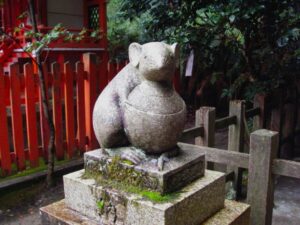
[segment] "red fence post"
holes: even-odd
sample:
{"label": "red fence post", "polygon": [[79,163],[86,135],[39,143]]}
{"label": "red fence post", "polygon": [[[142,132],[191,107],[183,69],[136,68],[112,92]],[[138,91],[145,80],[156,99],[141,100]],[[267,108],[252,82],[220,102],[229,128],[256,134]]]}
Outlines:
{"label": "red fence post", "polygon": [[15,63],[10,66],[10,87],[11,111],[12,125],[14,150],[16,154],[16,158],[18,170],[23,170],[26,168],[25,161],[24,143],[23,128],[22,122],[21,103],[20,99],[21,93],[20,89],[19,70],[19,65]]}
{"label": "red fence post", "polygon": [[63,136],[63,129],[62,108],[62,97],[61,88],[62,78],[60,68],[61,68],[59,63],[55,62],[56,63],[52,63],[51,68],[53,79],[52,93],[53,99],[53,120],[55,128],[55,142],[56,156],[59,161],[64,158]]}
{"label": "red fence post", "polygon": [[74,115],[74,109],[73,88],[73,83],[74,79],[73,72],[71,66],[72,65],[68,62],[64,64],[65,85],[64,91],[65,101],[65,110],[66,130],[67,151],[68,158],[72,158],[74,154],[75,142],[75,133],[74,122],[75,124]]}
{"label": "red fence post", "polygon": [[0,159],[1,163],[2,175],[7,175],[11,173],[11,161],[9,145],[8,138],[8,131],[7,120],[5,99],[5,87],[3,71],[2,67],[0,67],[0,132]]}
{"label": "red fence post", "polygon": [[86,131],[85,122],[85,110],[84,103],[85,105],[84,98],[85,98],[84,93],[84,66],[82,62],[77,62],[76,65],[76,70],[77,80],[76,84],[77,106],[77,132],[78,146],[82,153],[83,151],[84,153],[86,144],[85,135]]}
{"label": "red fence post", "polygon": [[97,147],[98,147],[98,145],[93,129],[92,122],[92,118],[93,108],[98,95],[97,89],[96,68],[96,54],[92,53],[84,53],[83,56],[84,68],[87,73],[87,76],[84,83],[85,83],[85,100],[86,130],[86,135],[88,139],[88,149],[93,149]]}
{"label": "red fence post", "polygon": [[116,64],[112,62],[108,62],[107,69],[108,67],[108,83],[113,79],[116,74]]}
{"label": "red fence post", "polygon": [[107,51],[103,52],[100,65],[99,66],[99,91],[102,92],[102,91],[106,86],[108,83],[108,61],[109,57]]}
{"label": "red fence post", "polygon": [[26,118],[27,130],[28,138],[29,156],[30,162],[30,166],[33,167],[37,167],[39,164],[38,137],[37,132],[37,126],[36,124],[37,122],[35,104],[35,92],[36,92],[34,80],[34,76],[33,69],[31,64],[25,64],[24,66],[25,88],[25,96]]}

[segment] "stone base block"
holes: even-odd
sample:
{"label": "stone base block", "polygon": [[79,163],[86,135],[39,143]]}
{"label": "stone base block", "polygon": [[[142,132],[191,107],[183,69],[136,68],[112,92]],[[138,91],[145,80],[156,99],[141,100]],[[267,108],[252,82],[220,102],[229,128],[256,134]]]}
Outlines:
{"label": "stone base block", "polygon": [[[164,163],[163,170],[159,171],[157,164],[157,160],[158,156],[145,156],[146,158],[138,165],[129,165],[120,160],[117,162],[111,157],[104,153],[102,149],[96,149],[98,150],[91,151],[84,154],[85,170],[88,172],[95,174],[99,174],[108,179],[113,179],[122,180],[122,182],[130,181],[130,183],[134,182],[139,183],[139,185],[145,188],[162,193],[169,193],[178,190],[204,175],[205,165],[205,156],[204,154],[192,149],[187,150],[183,149],[179,149],[179,155],[175,157],[171,157],[169,161]],[[131,150],[130,146],[121,148],[115,149],[113,151],[117,155],[125,151]],[[130,176],[134,175],[134,177]]]}
{"label": "stone base block", "polygon": [[223,173],[206,170],[205,176],[195,181],[184,188],[173,199],[163,203],[153,202],[142,197],[141,195],[129,193],[96,184],[93,179],[81,179],[84,171],[82,170],[77,172],[64,176],[65,200],[67,206],[72,209],[94,220],[106,224],[145,225],[190,225],[199,224],[216,213],[224,207],[224,193],[225,177]]}
{"label": "stone base block", "polygon": [[[104,225],[100,223],[85,216],[83,216],[79,213],[67,207],[64,200],[57,202],[47,206],[40,209],[41,215],[42,224],[45,225]],[[249,225],[250,223],[249,219],[250,215],[250,206],[245,204],[227,200],[225,200],[225,206],[222,210],[217,213],[212,217],[205,221],[202,225]],[[153,225],[152,223],[148,225]]]}
{"label": "stone base block", "polygon": [[225,207],[216,214],[204,222],[203,225],[250,225],[250,206],[247,204],[242,203],[234,201],[226,200],[225,201]]}

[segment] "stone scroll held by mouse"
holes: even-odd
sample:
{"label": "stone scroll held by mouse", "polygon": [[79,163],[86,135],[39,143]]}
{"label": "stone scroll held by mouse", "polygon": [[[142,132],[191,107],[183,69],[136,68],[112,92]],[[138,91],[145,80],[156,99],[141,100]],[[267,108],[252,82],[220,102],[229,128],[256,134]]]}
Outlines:
{"label": "stone scroll held by mouse", "polygon": [[[129,59],[130,63],[120,71],[106,87],[97,99],[93,113],[93,125],[96,137],[102,149],[116,149],[120,147],[131,146],[142,150],[147,155],[159,155],[173,151],[177,147],[177,142],[183,131],[186,117],[186,106],[182,98],[177,94],[172,85],[172,81],[179,55],[178,44],[169,45],[162,42],[151,42],[141,45],[137,43],[132,43],[129,47]],[[128,158],[133,162],[138,161],[133,156]]]}

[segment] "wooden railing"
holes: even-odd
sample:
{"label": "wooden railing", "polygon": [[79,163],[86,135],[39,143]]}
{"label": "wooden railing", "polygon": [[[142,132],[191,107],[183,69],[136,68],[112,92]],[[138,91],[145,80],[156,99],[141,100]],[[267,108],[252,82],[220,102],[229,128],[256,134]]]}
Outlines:
{"label": "wooden railing", "polygon": [[[208,162],[218,163],[227,165],[227,178],[233,177],[235,186],[238,196],[241,191],[241,169],[248,169],[247,201],[251,206],[251,224],[256,225],[268,225],[272,224],[272,216],[274,192],[274,175],[281,175],[300,179],[300,163],[288,160],[278,159],[276,158],[278,150],[279,136],[277,132],[261,129],[261,116],[264,111],[256,107],[245,112],[245,107],[243,101],[232,101],[230,104],[230,116],[216,120],[215,117],[215,109],[212,107],[202,107],[196,113],[196,127],[185,130],[182,137],[183,142],[193,139],[195,140],[196,145],[183,143],[179,143],[179,146],[184,146],[185,149],[196,149],[204,153]],[[214,144],[215,129],[227,128],[229,125],[228,149],[219,149],[213,148]],[[250,136],[250,148],[249,153],[243,152],[245,125],[246,119],[252,117],[255,131]],[[214,164],[208,164],[212,170]]]}
{"label": "wooden railing", "polygon": [[[40,156],[47,160],[47,147],[49,140],[49,128],[42,112],[41,102],[41,98],[38,79],[31,64],[24,64],[24,74],[19,73],[19,65],[16,63],[10,66],[9,75],[4,75],[3,70],[0,69],[0,165],[3,175],[11,174],[12,166],[14,163],[19,171],[26,169],[26,163],[33,167],[38,166]],[[55,127],[56,140],[55,141],[56,157],[59,161],[64,158],[72,158],[74,155],[97,147],[97,143],[93,134],[92,127],[91,114],[94,103],[100,91],[99,86],[99,82],[106,82],[103,86],[107,84],[107,71],[97,71],[96,58],[95,54],[86,53],[83,58],[83,62],[77,62],[75,66],[67,62],[62,67],[57,63],[52,63],[49,72],[46,65],[44,65],[45,76],[48,98],[53,116]],[[75,71],[71,68],[75,67]],[[98,78],[102,75],[102,79]]]}
{"label": "wooden railing", "polygon": [[[71,158],[88,150],[98,148],[98,143],[95,137],[92,126],[92,113],[95,101],[101,91],[128,62],[110,62],[108,63],[102,62],[98,65],[97,55],[93,53],[85,53],[83,56],[83,62],[77,62],[74,66],[68,62],[61,64],[55,62],[50,65],[44,64],[45,79],[47,91],[47,96],[54,120],[56,140],[55,139],[56,159],[59,160],[66,158]],[[25,170],[28,166],[33,167],[39,166],[39,159],[47,160],[47,148],[49,141],[49,130],[47,122],[44,117],[43,110],[41,104],[41,96],[38,76],[34,71],[33,65],[29,64],[25,64],[23,69],[24,73],[20,73],[19,66],[17,63],[10,65],[9,74],[4,74],[0,67],[0,175],[8,176],[16,165],[18,171]]]}

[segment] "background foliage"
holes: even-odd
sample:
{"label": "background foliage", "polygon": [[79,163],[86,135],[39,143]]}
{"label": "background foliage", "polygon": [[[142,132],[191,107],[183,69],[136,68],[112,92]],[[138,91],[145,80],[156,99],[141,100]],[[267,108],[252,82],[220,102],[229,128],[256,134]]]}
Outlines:
{"label": "background foliage", "polygon": [[129,43],[133,41],[143,42],[152,41],[165,41],[169,43],[178,42],[182,48],[182,63],[192,48],[195,54],[195,65],[194,70],[197,75],[195,86],[203,79],[209,79],[212,84],[221,80],[226,86],[222,95],[231,98],[245,98],[250,101],[256,92],[267,92],[280,87],[292,87],[299,75],[300,53],[299,45],[300,29],[300,3],[295,0],[259,0],[251,1],[241,0],[215,1],[183,0],[147,0],[143,1],[129,0],[110,0],[108,13],[109,19],[109,34],[112,56],[116,57],[120,51],[123,55]]}

